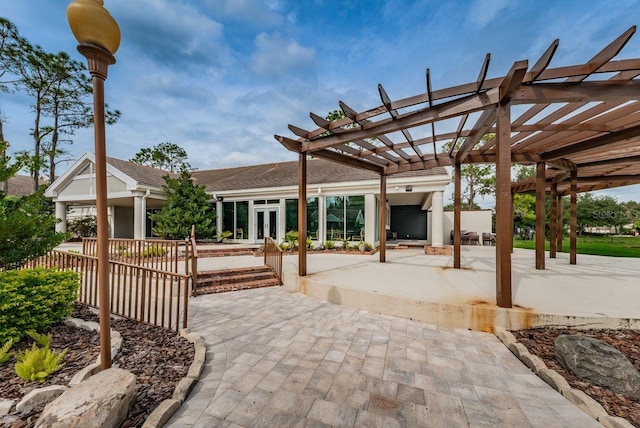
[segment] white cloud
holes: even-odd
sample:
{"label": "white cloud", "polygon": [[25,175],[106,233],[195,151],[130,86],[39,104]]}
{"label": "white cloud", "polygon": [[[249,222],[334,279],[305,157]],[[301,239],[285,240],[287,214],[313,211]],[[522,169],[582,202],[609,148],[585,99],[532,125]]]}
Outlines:
{"label": "white cloud", "polygon": [[469,9],[467,20],[479,28],[483,28],[493,20],[500,11],[508,7],[509,3],[509,0],[475,0]]}
{"label": "white cloud", "polygon": [[315,49],[302,46],[292,39],[285,38],[278,34],[259,33],[256,37],[254,42],[257,50],[251,55],[251,61],[250,68],[256,75],[268,77],[273,77],[290,74],[307,73],[315,67]]}

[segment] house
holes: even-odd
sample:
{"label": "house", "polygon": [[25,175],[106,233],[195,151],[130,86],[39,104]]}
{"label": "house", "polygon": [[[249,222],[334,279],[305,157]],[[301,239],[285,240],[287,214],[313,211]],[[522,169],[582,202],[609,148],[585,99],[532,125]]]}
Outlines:
{"label": "house", "polygon": [[[232,232],[234,241],[246,243],[261,243],[267,235],[281,242],[288,230],[297,230],[298,163],[294,161],[209,170],[196,171],[191,174],[197,183],[205,186],[217,214],[217,230]],[[379,203],[379,175],[320,159],[309,159],[308,164],[308,231],[313,240],[324,242],[328,240],[345,239],[375,243],[379,241],[378,223]],[[443,192],[451,177],[443,167],[394,175],[387,180],[387,231],[399,240],[408,240],[438,246],[449,243],[449,229],[444,227]],[[108,157],[107,165],[109,233],[112,238],[151,238],[153,225],[148,215],[161,207],[166,199],[162,190],[163,176],[170,172]],[[56,203],[56,215],[63,220],[57,226],[59,230],[66,230],[66,221],[94,213],[95,189],[94,156],[86,152],[50,185],[45,193]],[[490,231],[490,221],[486,231]]]}
{"label": "house", "polygon": [[[16,175],[11,177],[5,182],[0,183],[0,191],[3,191],[6,195],[17,196],[25,196],[34,193],[33,184],[33,179],[31,176],[23,175]],[[45,184],[45,182],[42,178],[40,181],[40,185]],[[6,191],[5,188],[5,184],[6,183]]]}

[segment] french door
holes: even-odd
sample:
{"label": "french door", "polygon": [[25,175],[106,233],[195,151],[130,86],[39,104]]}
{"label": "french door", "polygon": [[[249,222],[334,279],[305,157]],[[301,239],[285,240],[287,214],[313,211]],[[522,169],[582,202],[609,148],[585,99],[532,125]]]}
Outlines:
{"label": "french door", "polygon": [[259,208],[255,210],[255,237],[258,242],[262,242],[265,237],[270,237],[277,241],[278,241],[277,231],[278,232],[278,208]]}

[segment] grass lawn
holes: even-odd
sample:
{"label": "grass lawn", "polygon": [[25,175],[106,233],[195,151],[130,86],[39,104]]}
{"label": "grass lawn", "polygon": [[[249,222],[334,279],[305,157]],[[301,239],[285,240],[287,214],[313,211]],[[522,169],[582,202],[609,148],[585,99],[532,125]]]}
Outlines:
{"label": "grass lawn", "polygon": [[[599,255],[619,257],[636,257],[640,258],[640,237],[625,236],[623,237],[577,236],[577,253],[582,254]],[[535,240],[524,240],[514,239],[514,248],[535,249]],[[563,238],[563,252],[569,252],[569,237]],[[549,241],[545,241],[545,247],[548,252],[549,249]]]}

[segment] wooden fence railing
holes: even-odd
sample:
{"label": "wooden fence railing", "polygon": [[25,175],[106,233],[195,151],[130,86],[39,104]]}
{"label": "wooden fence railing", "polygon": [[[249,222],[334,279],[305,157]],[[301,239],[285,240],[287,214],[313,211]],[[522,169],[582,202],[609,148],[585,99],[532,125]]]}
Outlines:
{"label": "wooden fence railing", "polygon": [[[163,271],[178,272],[178,262],[183,249],[181,249],[183,242],[172,240],[149,240],[109,238],[109,260],[122,262],[136,265],[153,267]],[[82,254],[92,256],[96,256],[97,252],[97,238],[82,238]]]}
{"label": "wooden fence railing", "polygon": [[192,226],[191,230],[190,237],[186,239],[185,246],[185,271],[188,275],[190,267],[191,269],[192,296],[197,297],[198,272],[198,252],[196,243],[195,230],[195,226]]}
{"label": "wooden fence railing", "polygon": [[264,264],[272,269],[276,274],[278,278],[281,286],[282,285],[283,267],[283,255],[282,251],[277,243],[274,239],[269,237],[265,237],[264,246]]}
{"label": "wooden fence railing", "polygon": [[[110,309],[112,314],[178,331],[187,327],[188,307],[188,299],[190,288],[189,275],[111,260],[109,266]],[[55,250],[46,255],[26,263],[25,268],[41,267],[63,269],[69,269],[79,273],[81,284],[77,301],[98,308],[97,257]]]}

